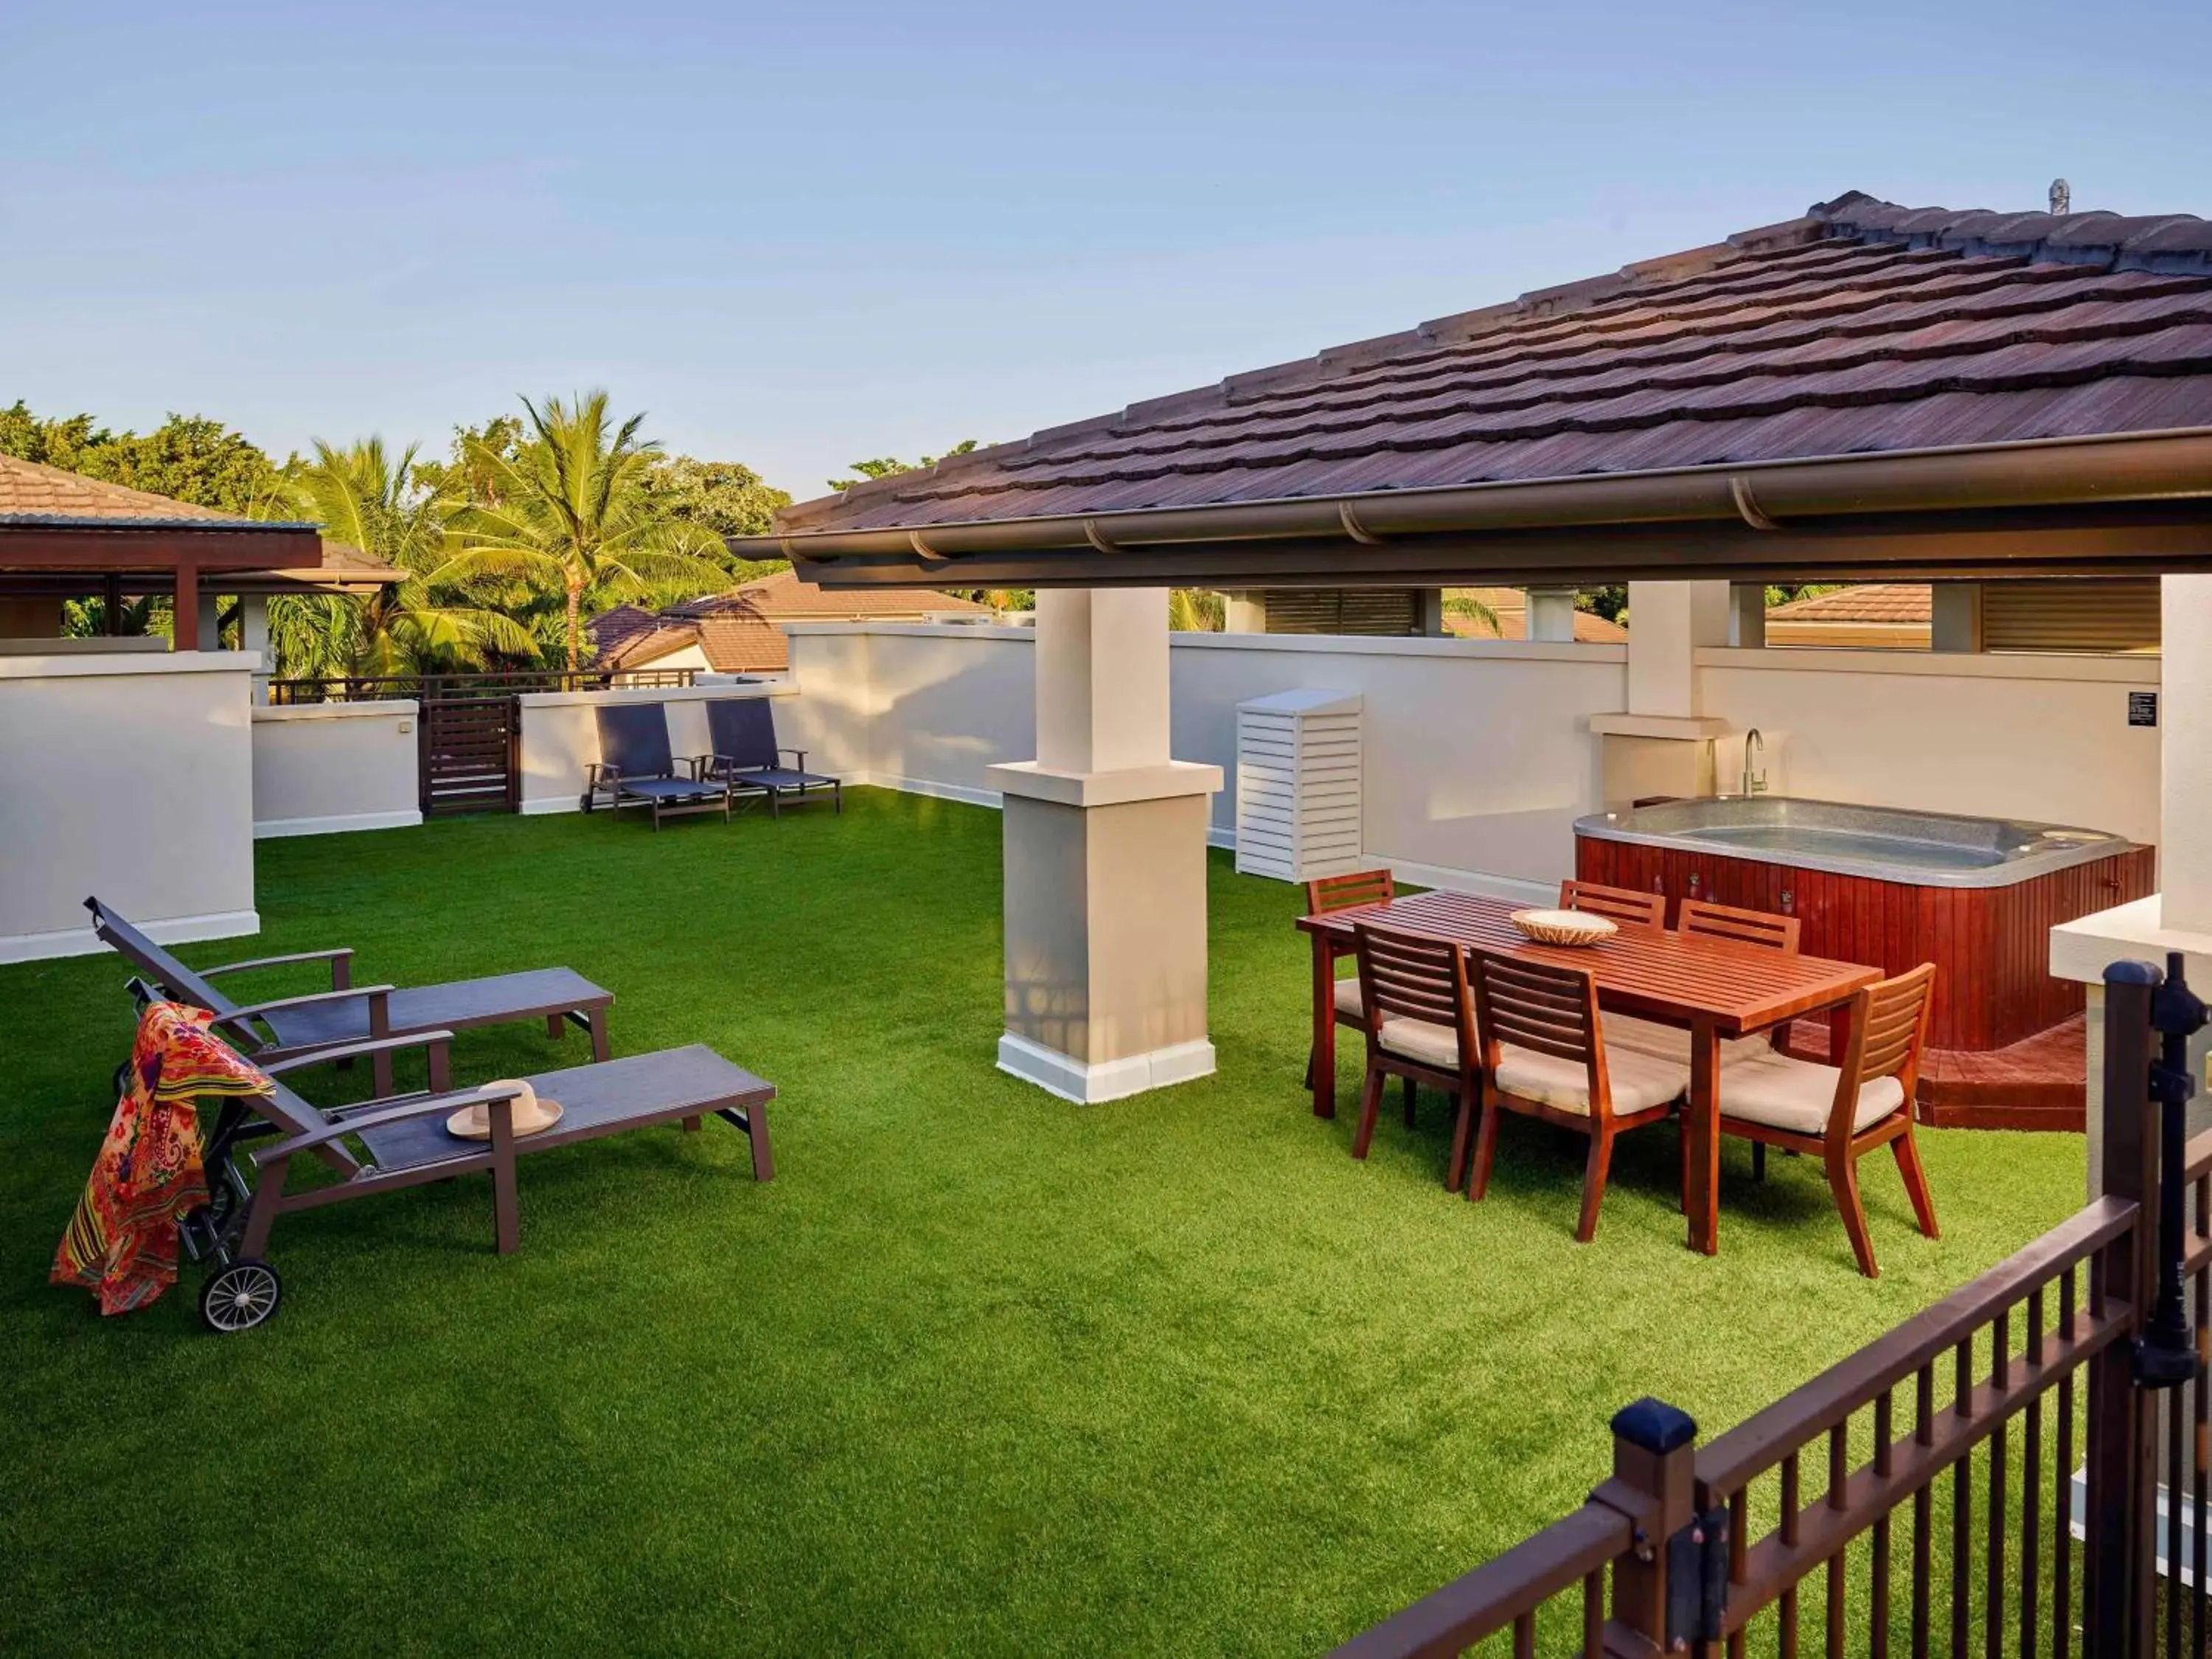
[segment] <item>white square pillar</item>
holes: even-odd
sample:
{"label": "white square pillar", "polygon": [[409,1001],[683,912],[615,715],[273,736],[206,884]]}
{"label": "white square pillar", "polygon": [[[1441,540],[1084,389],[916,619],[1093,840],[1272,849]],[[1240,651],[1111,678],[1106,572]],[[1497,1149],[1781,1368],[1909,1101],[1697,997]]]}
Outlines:
{"label": "white square pillar", "polygon": [[2161,804],[2159,868],[2161,925],[2168,930],[2212,934],[2212,575],[2167,575],[2161,579],[2160,740]]}
{"label": "white square pillar", "polygon": [[240,596],[240,649],[255,657],[257,665],[253,671],[252,700],[257,705],[269,702],[269,686],[274,666],[269,636],[268,595],[252,593]]}
{"label": "white square pillar", "polygon": [[1533,586],[1525,590],[1526,637],[1531,641],[1573,642],[1576,590],[1570,586]]}
{"label": "white square pillar", "polygon": [[1206,840],[1210,796],[1223,786],[1219,767],[1173,762],[1169,754],[1169,637],[1166,589],[1039,592],[1036,657],[1037,759],[990,768],[1004,799],[1005,1031],[999,1047],[1000,1068],[1084,1103],[1111,1099],[1212,1073],[1215,1062],[1206,1023]]}
{"label": "white square pillar", "polygon": [[1698,647],[1726,646],[1729,634],[1729,584],[1724,581],[1635,582],[1629,584],[1628,712],[1634,714],[1686,717],[1699,714],[1694,654]]}
{"label": "white square pillar", "polygon": [[1763,648],[1765,644],[1766,586],[1763,584],[1739,583],[1729,585],[1729,612],[1727,636],[1723,643],[1739,648]]}

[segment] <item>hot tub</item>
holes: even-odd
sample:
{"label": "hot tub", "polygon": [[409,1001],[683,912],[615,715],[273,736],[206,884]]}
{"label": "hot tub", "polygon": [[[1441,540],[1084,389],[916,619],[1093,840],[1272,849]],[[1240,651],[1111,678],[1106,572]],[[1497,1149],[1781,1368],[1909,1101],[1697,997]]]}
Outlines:
{"label": "hot tub", "polygon": [[2004,1047],[2062,1022],[2082,1006],[2083,988],[2047,974],[2047,934],[2052,926],[2149,894],[2154,879],[2154,850],[2101,831],[2016,820],[1972,817],[1779,797],[1753,796],[1686,800],[1585,817],[1575,823],[1579,878],[1799,916],[1806,952],[1877,965],[1892,974],[1933,960],[1940,970],[1929,1041],[1937,1048],[1982,1050]]}

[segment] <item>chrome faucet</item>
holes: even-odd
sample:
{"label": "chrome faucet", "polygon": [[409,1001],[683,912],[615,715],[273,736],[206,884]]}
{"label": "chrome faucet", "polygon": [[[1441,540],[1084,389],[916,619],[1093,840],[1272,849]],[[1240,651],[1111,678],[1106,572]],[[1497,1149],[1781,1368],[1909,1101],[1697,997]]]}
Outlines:
{"label": "chrome faucet", "polygon": [[1746,734],[1741,793],[1747,797],[1767,792],[1768,780],[1762,763],[1764,748],[1763,738],[1758,728],[1753,727]]}

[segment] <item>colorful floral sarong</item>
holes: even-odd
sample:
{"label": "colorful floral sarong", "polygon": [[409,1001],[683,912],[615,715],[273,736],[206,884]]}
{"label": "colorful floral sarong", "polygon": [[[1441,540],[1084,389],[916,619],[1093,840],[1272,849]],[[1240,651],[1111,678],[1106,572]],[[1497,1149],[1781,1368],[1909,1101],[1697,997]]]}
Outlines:
{"label": "colorful floral sarong", "polygon": [[127,1312],[155,1300],[177,1278],[179,1221],[209,1199],[194,1097],[266,1093],[270,1079],[207,1030],[211,1014],[181,1005],[159,1001],[149,1005],[140,1019],[127,1079],[76,1215],[59,1245],[51,1281],[97,1290],[103,1315]]}

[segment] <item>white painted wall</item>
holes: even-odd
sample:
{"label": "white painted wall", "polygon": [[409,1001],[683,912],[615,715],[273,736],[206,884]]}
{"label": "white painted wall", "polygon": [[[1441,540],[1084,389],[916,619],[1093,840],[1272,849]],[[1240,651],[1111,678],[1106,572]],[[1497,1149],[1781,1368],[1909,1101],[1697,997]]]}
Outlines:
{"label": "white painted wall", "polygon": [[419,825],[417,703],[410,700],[374,702],[254,708],[252,712],[253,833],[262,838]]}
{"label": "white painted wall", "polygon": [[256,660],[244,653],[111,653],[0,656],[0,961],[27,960],[101,951],[81,902],[94,893],[163,941],[219,938],[258,931],[253,896],[253,790],[249,679]]}
{"label": "white painted wall", "polygon": [[[1363,854],[1414,879],[1485,889],[1513,897],[1536,898],[1572,869],[1572,820],[1600,808],[1597,745],[1586,729],[1590,714],[1620,709],[1625,692],[1625,647],[1530,641],[1184,634],[1173,640],[1173,752],[1177,759],[1218,763],[1234,777],[1237,703],[1278,690],[1318,688],[1357,692],[1363,696]],[[1214,800],[1216,841],[1225,845],[1233,829],[1234,789]]]}
{"label": "white painted wall", "polygon": [[790,623],[793,702],[777,708],[781,741],[809,747],[815,768],[862,782],[993,805],[1000,798],[989,767],[1036,757],[1033,628],[915,624]]}
{"label": "white painted wall", "polygon": [[[1601,807],[1597,745],[1586,729],[1589,715],[1621,710],[1627,696],[1626,647],[1524,641],[1182,634],[1171,640],[1173,756],[1233,769],[1237,702],[1279,690],[1316,688],[1360,692],[1364,702],[1363,838],[1367,854],[1416,880],[1534,896],[1572,869],[1572,819]],[[1771,791],[1848,801],[2074,823],[2155,843],[2159,836],[2160,732],[2125,726],[2127,691],[2158,689],[2158,659],[2075,656],[1933,657],[1929,653],[1695,648],[1696,705],[1733,729],[1721,742],[1720,775],[1729,787],[1740,772],[1742,729],[1763,729]],[[840,623],[793,625],[793,700],[777,710],[785,742],[807,741],[819,765],[848,779],[995,804],[988,766],[1033,757],[1031,630]],[[1214,840],[1232,841],[1233,787],[1214,801]]]}
{"label": "white painted wall", "polygon": [[[706,753],[709,746],[704,702],[719,698],[759,696],[791,697],[793,688],[781,684],[725,684],[675,688],[526,694],[520,696],[521,729],[522,812],[532,815],[579,811],[589,766],[600,759],[594,708],[605,703],[661,703],[667,708],[672,752],[678,760]],[[786,731],[779,702],[778,742],[796,746],[800,740]]]}
{"label": "white painted wall", "polygon": [[1732,789],[1741,775],[1743,729],[1759,726],[1765,746],[1770,793],[1983,816],[2024,817],[2109,830],[2146,843],[2160,841],[2160,731],[2126,725],[2128,692],[2160,689],[2159,658],[2006,654],[1984,656],[1796,648],[1789,650],[1701,650],[1698,653],[1703,712],[1725,719],[1735,734],[1718,744],[1721,787]]}

